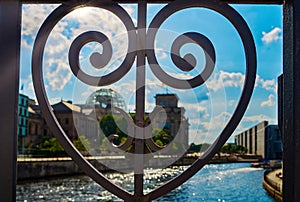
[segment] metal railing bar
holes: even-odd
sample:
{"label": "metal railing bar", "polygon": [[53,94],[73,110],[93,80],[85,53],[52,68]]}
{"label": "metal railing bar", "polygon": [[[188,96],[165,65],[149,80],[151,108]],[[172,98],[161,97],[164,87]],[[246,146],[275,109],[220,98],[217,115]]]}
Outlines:
{"label": "metal railing bar", "polygon": [[[269,4],[267,5],[273,4],[278,5],[282,5],[284,1],[282,0],[221,0],[230,4]],[[24,4],[58,4],[70,2],[70,0],[22,0],[20,1]],[[154,4],[169,3],[174,1],[176,0],[150,0],[146,2],[149,4]],[[124,3],[128,4],[133,3],[138,3],[138,0],[113,0],[114,2],[121,3],[121,4]]]}

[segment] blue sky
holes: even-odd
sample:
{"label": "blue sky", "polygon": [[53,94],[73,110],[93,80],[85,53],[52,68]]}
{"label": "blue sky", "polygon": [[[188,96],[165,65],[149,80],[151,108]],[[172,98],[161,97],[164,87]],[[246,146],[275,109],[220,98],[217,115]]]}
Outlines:
{"label": "blue sky", "polygon": [[[213,141],[223,128],[233,112],[241,92],[245,71],[245,59],[241,40],[232,25],[221,15],[207,9],[196,8],[180,11],[169,17],[162,25],[156,37],[156,55],[160,65],[168,74],[181,79],[194,77],[202,71],[205,62],[202,49],[198,45],[188,44],[182,48],[181,54],[192,53],[197,60],[197,67],[190,72],[182,72],[175,67],[170,58],[170,48],[173,41],[180,34],[191,31],[201,33],[210,39],[214,46],[216,54],[216,62],[214,72],[205,84],[192,90],[180,90],[164,86],[153,74],[147,64],[146,96],[146,110],[151,111],[155,105],[154,94],[169,92],[178,94],[180,100],[179,105],[185,107],[187,116],[190,122],[190,141],[194,140],[197,143]],[[84,8],[73,12],[59,22],[52,32],[47,43],[44,56],[44,79],[48,97],[51,103],[59,102],[61,98],[68,100],[72,100],[76,103],[84,103],[88,96],[98,88],[89,86],[79,81],[72,73],[68,64],[68,59],[67,55],[72,41],[80,34],[88,30],[102,31],[110,40],[114,50],[112,59],[107,67],[99,70],[92,67],[89,62],[89,55],[95,51],[102,52],[102,46],[96,43],[87,44],[82,50],[80,63],[85,72],[92,75],[103,75],[117,68],[125,57],[127,46],[127,38],[125,28],[118,18],[111,13],[99,8]],[[250,104],[244,118],[235,133],[245,130],[263,120],[277,124],[277,77],[282,73],[282,6],[258,5],[232,5],[243,17],[252,31],[256,46],[258,62],[256,85]],[[56,5],[26,5],[23,7],[22,32],[21,67],[21,78],[20,85],[24,85],[23,93],[35,99],[31,77],[31,55],[32,47],[37,31],[49,13],[55,9]],[[128,73],[118,82],[106,87],[118,91],[125,99],[127,106],[127,110],[134,111],[135,73],[135,64]],[[148,10],[148,25],[162,6],[161,5],[149,5]],[[132,18],[136,24],[136,6],[130,5],[123,5]]]}

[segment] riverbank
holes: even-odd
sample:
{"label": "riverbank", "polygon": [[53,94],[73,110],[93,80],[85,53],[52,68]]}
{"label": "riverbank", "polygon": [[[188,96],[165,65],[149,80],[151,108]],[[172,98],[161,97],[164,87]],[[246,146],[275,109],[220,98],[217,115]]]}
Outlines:
{"label": "riverbank", "polygon": [[275,170],[266,170],[264,174],[263,181],[263,186],[270,196],[276,200],[277,201],[282,201],[282,169],[279,169]]}
{"label": "riverbank", "polygon": [[[18,158],[17,171],[17,177],[18,181],[46,178],[62,176],[69,176],[83,174],[83,171],[73,161],[70,157],[59,157],[55,158]],[[125,156],[105,156],[101,157],[86,157],[87,160],[97,169],[102,172],[108,172],[113,171],[111,168],[107,167],[105,161],[114,161],[114,164],[120,166],[118,167],[124,168],[127,166],[124,160]],[[213,158],[210,162],[210,164],[230,163],[243,162],[257,162],[259,159],[251,157],[251,158],[224,155],[220,155]],[[198,159],[197,155],[192,156],[185,156],[180,158],[171,165],[173,166],[183,166],[190,165]],[[155,168],[159,168],[161,165],[152,165],[151,167]],[[130,170],[130,168],[127,169]]]}

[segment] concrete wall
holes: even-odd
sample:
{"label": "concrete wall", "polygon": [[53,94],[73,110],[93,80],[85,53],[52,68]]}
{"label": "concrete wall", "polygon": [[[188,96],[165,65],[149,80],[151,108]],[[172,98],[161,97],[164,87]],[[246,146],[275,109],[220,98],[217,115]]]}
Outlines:
{"label": "concrete wall", "polygon": [[262,158],[270,160],[273,159],[281,159],[282,157],[282,145],[281,136],[277,125],[268,125],[268,121],[263,121],[257,125],[235,136],[235,140],[237,145],[241,145],[245,147],[247,147],[248,151],[247,153],[249,154],[253,154],[262,156]]}
{"label": "concrete wall", "polygon": [[[40,159],[42,158],[30,159],[22,159],[18,160],[17,169],[17,180],[30,180],[34,179],[51,177],[62,176],[83,174],[84,173],[71,158],[67,157],[60,158],[48,158]],[[95,168],[101,172],[113,171],[112,167],[116,169],[122,168],[122,171],[133,171],[133,163],[131,163],[122,156],[118,158],[101,157],[98,159],[92,156],[89,161]],[[162,156],[160,160],[149,160],[148,164],[144,167],[158,168],[162,168],[172,164],[173,165],[189,165],[196,159],[190,158],[180,158],[174,157]]]}
{"label": "concrete wall", "polygon": [[[18,161],[17,166],[17,179],[20,180],[43,178],[59,176],[74,175],[82,174],[84,173],[71,158],[67,157],[64,158],[68,160],[56,160],[52,159],[46,160],[34,160]],[[102,172],[105,172],[113,170],[109,168],[100,163],[96,160],[89,160],[90,163],[97,169]],[[125,167],[124,159],[113,159],[114,163],[117,165]]]}
{"label": "concrete wall", "polygon": [[256,141],[257,149],[257,155],[261,155],[263,159],[264,157],[265,159],[265,130],[268,123],[264,121],[257,125],[257,143]]}
{"label": "concrete wall", "polygon": [[264,159],[265,151],[264,152],[265,144],[265,129],[268,123],[269,122],[264,121],[253,127],[235,136],[236,143],[237,145],[241,145],[247,148],[248,150],[248,152],[246,153],[250,154],[261,155]]}
{"label": "concrete wall", "polygon": [[53,161],[47,162],[49,161],[37,162],[18,162],[17,169],[17,176],[18,180],[32,179],[39,178],[55,176],[66,175],[72,175],[82,173],[82,172],[78,167],[73,161],[61,161],[57,162]]}

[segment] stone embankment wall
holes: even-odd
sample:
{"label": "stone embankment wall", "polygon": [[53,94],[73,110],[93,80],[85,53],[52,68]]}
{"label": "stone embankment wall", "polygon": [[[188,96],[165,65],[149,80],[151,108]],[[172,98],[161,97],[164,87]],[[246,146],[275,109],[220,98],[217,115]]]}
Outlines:
{"label": "stone embankment wall", "polygon": [[[18,159],[17,168],[17,176],[18,180],[26,180],[59,176],[83,174],[83,172],[78,166],[71,158],[67,157],[63,157],[59,158],[40,158],[22,159]],[[133,163],[128,162],[124,156],[112,156],[110,157],[92,157],[87,159],[96,169],[102,172],[115,171],[111,168],[117,168],[116,170],[120,170],[118,168],[122,168],[122,171],[133,171]],[[171,157],[164,157],[160,160],[152,161],[150,159],[148,167],[157,168],[161,168],[166,166],[161,165],[169,161],[170,162],[169,166],[177,158]],[[181,159],[176,162],[175,161],[174,165],[188,165],[190,164],[195,160],[191,159]]]}
{"label": "stone embankment wall", "polygon": [[[28,180],[42,178],[61,176],[74,175],[83,174],[83,171],[74,163],[70,157],[60,157],[56,158],[30,158],[18,159],[17,168],[17,176],[18,180]],[[115,168],[122,168],[123,172],[125,170],[133,171],[133,163],[129,163],[126,161],[124,156],[111,156],[109,157],[87,157],[87,160],[97,169],[102,172],[113,171],[112,167]],[[192,157],[184,157],[180,158],[169,156],[161,156],[159,161],[151,161],[150,159],[148,167],[155,168],[162,168],[168,165],[180,166],[185,165],[191,165],[194,161],[198,159],[198,156]],[[257,159],[241,159],[225,157],[211,159],[211,163],[222,163],[245,162],[250,162],[257,161]],[[113,162],[113,166],[104,166],[107,165],[112,165]]]}
{"label": "stone embankment wall", "polygon": [[28,162],[30,161],[24,162],[18,162],[17,171],[17,176],[18,180],[36,179],[39,178],[51,177],[65,175],[73,175],[82,173],[82,172],[76,164],[72,161],[67,160],[65,161],[42,161]]}
{"label": "stone embankment wall", "polygon": [[[60,176],[74,175],[83,174],[83,171],[79,168],[77,164],[68,157],[63,157],[65,158],[52,158],[34,159],[30,159],[18,161],[17,166],[17,176],[18,180],[23,180],[43,178],[51,177]],[[103,171],[103,172],[107,171],[111,170],[110,169],[94,160],[89,160],[90,163],[94,165],[97,169]]]}
{"label": "stone embankment wall", "polygon": [[282,201],[282,170],[280,169],[273,171],[265,171],[263,179],[263,186],[270,196],[274,198],[277,201]]}

